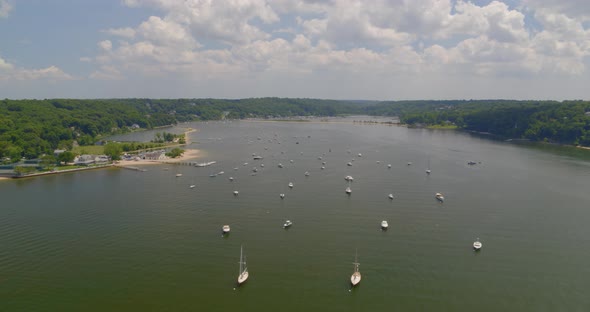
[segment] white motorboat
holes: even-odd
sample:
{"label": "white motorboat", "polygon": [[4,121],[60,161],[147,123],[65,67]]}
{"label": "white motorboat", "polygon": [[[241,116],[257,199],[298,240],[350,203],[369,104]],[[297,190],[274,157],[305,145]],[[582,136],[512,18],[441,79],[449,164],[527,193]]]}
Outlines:
{"label": "white motorboat", "polygon": [[309,176],[311,174],[309,172],[305,172],[305,176]]}
{"label": "white motorboat", "polygon": [[174,176],[178,177],[182,177],[182,175],[183,174],[179,173]]}
{"label": "white motorboat", "polygon": [[197,186],[193,184],[194,185],[190,185],[189,188],[193,189],[194,188]]}
{"label": "white motorboat", "polygon": [[352,191],[350,187],[347,187],[345,190],[345,191],[347,194],[351,194]]}
{"label": "white motorboat", "polygon": [[264,164],[260,164],[260,167],[264,167],[265,165]]}
{"label": "white motorboat", "polygon": [[230,226],[228,225],[223,225],[222,230],[223,233],[229,233],[230,231]]}
{"label": "white motorboat", "polygon": [[354,180],[352,176],[348,175],[350,176],[346,176],[344,179],[347,181],[352,182]]}
{"label": "white motorboat", "polygon": [[237,190],[233,192],[234,196],[240,195],[239,194],[239,190],[238,192]]}
{"label": "white motorboat", "polygon": [[473,247],[475,251],[479,251],[482,247],[483,246],[481,242],[479,241],[479,237],[473,244]]}
{"label": "white motorboat", "polygon": [[429,169],[427,169],[425,170],[426,174],[430,175],[431,174],[431,170]]}
{"label": "white motorboat", "polygon": [[321,170],[324,170],[326,168],[323,166],[322,165]]}
{"label": "white motorboat", "polygon": [[223,175],[224,173],[224,171],[221,171],[217,174],[219,175]]}
{"label": "white motorboat", "polygon": [[389,164],[386,166],[390,169],[392,166],[393,165]]}
{"label": "white motorboat", "polygon": [[384,219],[381,223],[381,227],[384,231],[385,230],[388,228],[388,222],[385,220]]}
{"label": "white motorboat", "polygon": [[252,158],[255,160],[259,160],[263,159],[263,157],[258,155],[257,155]]}
{"label": "white motorboat", "polygon": [[290,160],[290,163],[294,163],[294,160]]}
{"label": "white motorboat", "polygon": [[442,193],[436,193],[435,196],[436,199],[442,202],[444,201],[444,197]]}
{"label": "white motorboat", "polygon": [[290,187],[288,188],[293,188],[294,186],[295,185],[291,182],[289,182],[288,186]]}
{"label": "white motorboat", "polygon": [[243,247],[241,246],[240,260],[239,264],[239,268],[238,285],[240,285],[246,281],[248,279],[249,275],[247,268],[245,256],[244,258],[243,253]]}
{"label": "white motorboat", "polygon": [[388,196],[389,199],[394,199],[394,195],[390,193]]}
{"label": "white motorboat", "polygon": [[229,177],[229,180],[232,181],[235,179],[233,177]]}
{"label": "white motorboat", "polygon": [[284,228],[288,228],[289,227],[293,224],[292,221],[288,220],[286,220],[283,226]]}
{"label": "white motorboat", "polygon": [[242,166],[247,166],[249,164],[246,162],[242,164],[244,165]]}
{"label": "white motorboat", "polygon": [[361,279],[361,274],[359,270],[359,267],[360,263],[358,263],[358,253],[356,253],[355,256],[355,262],[353,262],[354,266],[354,271],[350,278],[351,284],[353,287],[360,283]]}
{"label": "white motorboat", "polygon": [[278,165],[279,168],[283,168],[283,166],[280,162]]}
{"label": "white motorboat", "polygon": [[281,193],[280,196],[281,199],[284,199],[285,195],[284,193]]}
{"label": "white motorboat", "polygon": [[352,162],[348,162],[347,165],[348,166],[352,166]]}
{"label": "white motorboat", "polygon": [[238,170],[238,167],[235,167],[232,169],[237,170]]}

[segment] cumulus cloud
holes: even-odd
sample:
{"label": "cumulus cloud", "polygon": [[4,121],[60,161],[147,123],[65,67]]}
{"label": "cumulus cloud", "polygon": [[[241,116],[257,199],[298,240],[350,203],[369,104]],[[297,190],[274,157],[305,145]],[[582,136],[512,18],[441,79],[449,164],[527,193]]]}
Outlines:
{"label": "cumulus cloud", "polygon": [[71,80],[74,78],[59,68],[55,66],[50,66],[45,68],[37,69],[31,69],[19,68],[9,63],[0,57],[0,80],[39,80],[43,79],[50,80]]}
{"label": "cumulus cloud", "polygon": [[584,21],[590,20],[590,6],[587,0],[523,0],[523,4],[530,9],[534,10],[538,10],[543,9],[548,10],[552,12],[564,14],[572,18],[575,18]]}
{"label": "cumulus cloud", "polygon": [[125,27],[123,28],[111,28],[104,31],[105,32],[112,35],[127,38],[132,38],[134,37],[136,32],[133,28],[129,27]]}
{"label": "cumulus cloud", "polygon": [[[98,68],[90,77],[94,79],[122,79],[136,74],[153,77],[178,75],[205,80],[215,77],[261,77],[274,74],[357,76],[375,75],[387,79],[409,79],[423,75],[454,75],[458,77],[533,77],[539,74],[579,75],[585,72],[585,63],[590,53],[590,34],[583,21],[584,14],[573,14],[570,7],[556,0],[528,0],[520,7],[512,7],[501,1],[491,1],[482,5],[462,0],[375,0],[370,2],[358,0],[234,0],[222,1],[200,0],[175,1],[163,0],[123,0],[127,7],[148,7],[158,12],[137,25],[103,31],[120,39],[115,47],[109,39],[99,42]],[[536,24],[527,26],[527,14]],[[283,20],[290,20],[293,24],[283,24]]]}
{"label": "cumulus cloud", "polygon": [[10,1],[6,0],[0,0],[0,18],[4,18],[9,16],[10,12],[12,11],[14,7],[12,3]]}
{"label": "cumulus cloud", "polygon": [[112,48],[112,42],[109,40],[99,41],[98,45],[102,50],[106,51],[110,51]]}

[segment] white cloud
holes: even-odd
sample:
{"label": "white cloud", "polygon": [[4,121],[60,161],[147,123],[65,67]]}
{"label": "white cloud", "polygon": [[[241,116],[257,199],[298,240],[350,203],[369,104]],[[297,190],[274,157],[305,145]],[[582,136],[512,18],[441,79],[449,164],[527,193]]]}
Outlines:
{"label": "white cloud", "polygon": [[0,0],[0,18],[4,18],[9,16],[10,12],[12,11],[14,7],[12,3],[10,1],[6,0]]}
{"label": "white cloud", "polygon": [[104,31],[105,32],[112,35],[126,38],[130,39],[134,37],[136,33],[136,32],[133,28],[129,27],[126,27],[122,28],[111,28]]}
{"label": "white cloud", "polygon": [[[282,84],[290,84],[289,74],[305,78],[303,85],[309,85],[314,77],[338,79],[381,79],[385,81],[423,81],[425,77],[452,77],[458,81],[469,81],[475,77],[483,79],[535,79],[539,75],[553,77],[557,75],[574,76],[584,74],[590,51],[590,35],[579,15],[573,17],[567,8],[551,9],[550,0],[530,0],[523,6],[514,8],[501,1],[491,1],[483,5],[461,0],[375,0],[370,2],[358,0],[234,0],[222,1],[200,0],[124,0],[128,7],[148,6],[158,12],[137,25],[103,31],[120,39],[114,47],[110,40],[98,42],[99,54],[94,58],[99,68],[89,76],[93,79],[132,79],[137,76],[157,79],[184,77],[200,83],[210,83],[211,79],[242,85],[263,79]],[[534,20],[534,25],[527,24],[527,20]]]}
{"label": "white cloud", "polygon": [[39,69],[31,69],[19,68],[7,62],[2,58],[0,56],[0,80],[39,80],[43,79],[50,80],[71,80],[74,78],[72,76],[64,72],[59,68],[55,66],[50,66],[45,68]]}
{"label": "white cloud", "polygon": [[545,9],[552,12],[564,14],[572,18],[578,19],[582,21],[590,20],[590,3],[586,0],[523,0],[523,4],[530,9],[535,10],[540,10]]}
{"label": "white cloud", "polygon": [[109,40],[99,41],[98,45],[102,50],[106,51],[110,51],[112,48],[112,42]]}

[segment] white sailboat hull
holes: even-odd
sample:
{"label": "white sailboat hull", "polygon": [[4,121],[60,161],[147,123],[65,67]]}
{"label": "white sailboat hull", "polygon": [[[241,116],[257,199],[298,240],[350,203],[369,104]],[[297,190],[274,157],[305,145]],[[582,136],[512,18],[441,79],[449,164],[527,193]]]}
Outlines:
{"label": "white sailboat hull", "polygon": [[238,278],[238,284],[241,284],[245,282],[248,278],[249,277],[249,273],[246,271],[245,271],[241,273]]}
{"label": "white sailboat hull", "polygon": [[357,272],[353,273],[350,280],[353,287],[360,283],[361,279],[361,275],[360,272]]}

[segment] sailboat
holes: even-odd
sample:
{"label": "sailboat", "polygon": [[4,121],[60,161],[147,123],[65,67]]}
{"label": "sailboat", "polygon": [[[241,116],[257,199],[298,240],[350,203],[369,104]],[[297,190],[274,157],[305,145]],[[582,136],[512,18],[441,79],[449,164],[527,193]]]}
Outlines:
{"label": "sailboat", "polygon": [[359,271],[359,267],[360,263],[358,263],[358,252],[356,252],[355,255],[354,270],[353,274],[352,274],[350,279],[352,286],[355,286],[360,283],[361,279],[361,274]]}
{"label": "sailboat", "polygon": [[245,258],[243,255],[243,246],[241,246],[240,258],[239,267],[238,285],[242,284],[243,283],[248,279],[249,275],[246,264]]}

